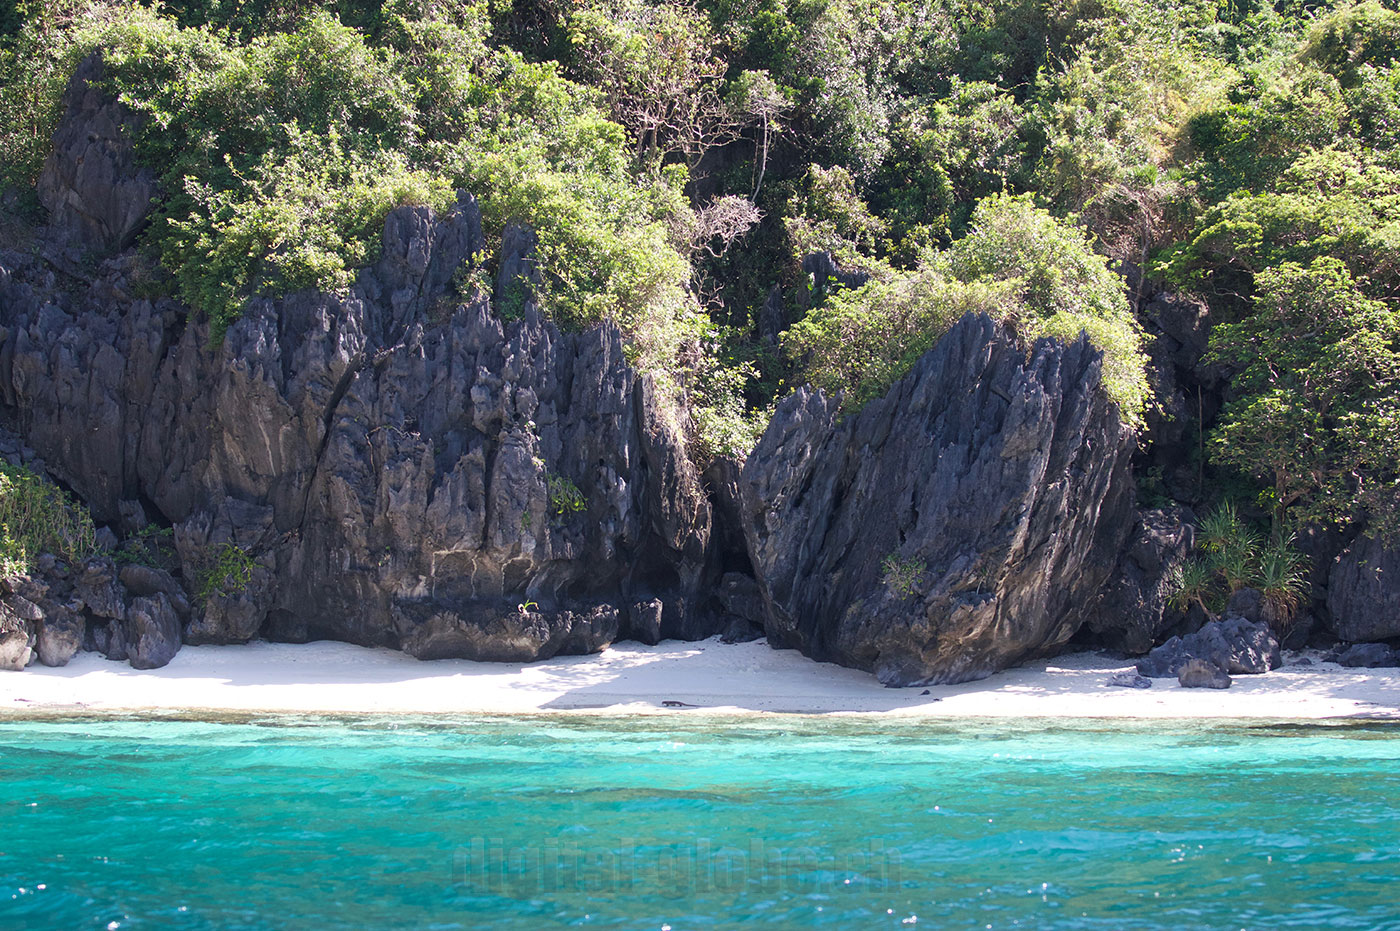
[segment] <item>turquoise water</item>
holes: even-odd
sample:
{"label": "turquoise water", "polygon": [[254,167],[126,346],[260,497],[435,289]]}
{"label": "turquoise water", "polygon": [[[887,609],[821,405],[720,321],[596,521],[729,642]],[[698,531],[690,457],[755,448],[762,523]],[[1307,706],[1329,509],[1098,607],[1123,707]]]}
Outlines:
{"label": "turquoise water", "polygon": [[890,928],[1400,928],[1400,731],[1384,726],[1242,726],[856,723],[802,718],[706,721],[679,716],[643,719],[309,720],[0,720],[0,928],[111,929],[398,928]]}

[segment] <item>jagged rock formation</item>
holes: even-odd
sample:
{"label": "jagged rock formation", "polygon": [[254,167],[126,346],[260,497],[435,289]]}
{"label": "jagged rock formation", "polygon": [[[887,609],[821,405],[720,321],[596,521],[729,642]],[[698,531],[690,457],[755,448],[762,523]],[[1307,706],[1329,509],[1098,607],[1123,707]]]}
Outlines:
{"label": "jagged rock formation", "polygon": [[464,195],[454,213],[439,218],[426,208],[400,208],[386,222],[384,259],[346,297],[312,292],[252,302],[218,345],[171,302],[123,301],[120,261],[75,305],[64,306],[0,271],[0,398],[11,421],[102,522],[140,513],[171,523],[186,579],[207,576],[233,548],[251,558],[238,591],[213,591],[187,627],[189,642],[239,642],[266,632],[283,640],[325,637],[402,647],[415,655],[527,660],[563,652],[595,651],[629,629],[634,604],[661,599],[660,631],[669,636],[709,633],[698,602],[709,543],[710,508],[661,398],[627,366],[615,327],[564,336],[526,304],[523,319],[504,328],[482,296],[462,304],[445,293],[449,278],[482,244],[475,203]]}
{"label": "jagged rock formation", "polygon": [[153,172],[137,165],[130,137],[135,117],[126,106],[97,89],[104,71],[100,57],[94,55],[82,60],[72,77],[64,99],[65,115],[54,137],[54,147],[38,179],[37,192],[55,228],[83,246],[112,249],[129,246],[146,221],[151,202],[158,192]]}
{"label": "jagged rock formation", "polygon": [[1065,644],[1086,619],[1086,610],[1106,580],[1133,520],[1133,491],[1127,468],[1133,436],[1099,389],[1101,355],[1083,339],[1067,346],[1043,339],[1027,352],[987,317],[967,317],[954,326],[885,397],[842,421],[837,399],[804,389],[784,400],[742,472],[743,525],[764,601],[769,642],[874,672],[888,686],[972,680]]}
{"label": "jagged rock formation", "polygon": [[[517,228],[508,239],[501,288],[519,303],[517,320],[507,326],[493,315],[487,294],[457,295],[451,281],[484,247],[477,204],[465,193],[445,216],[424,208],[397,208],[385,221],[383,258],[345,295],[308,292],[252,300],[221,340],[174,302],[134,297],[141,261],[130,253],[107,259],[90,281],[62,280],[28,254],[0,253],[0,416],[42,456],[50,473],[86,501],[96,519],[135,533],[149,521],[172,526],[184,582],[197,603],[149,571],[124,582],[138,594],[130,604],[116,591],[91,591],[92,645],[145,664],[167,660],[173,619],[187,614],[186,642],[241,642],[261,635],[293,640],[323,637],[400,647],[418,656],[521,660],[597,650],[637,628],[656,636],[704,637],[723,628],[703,597],[711,557],[711,509],[666,401],[627,365],[616,327],[565,335],[539,317],[531,289],[530,233]],[[77,217],[106,217],[83,242],[98,248],[121,245],[138,223],[128,215],[150,195],[132,180],[129,146],[65,146],[68,138],[119,139],[120,113],[76,79],[47,177],[49,197]],[[85,178],[117,178],[101,204]],[[139,621],[113,616],[107,602],[138,612]]]}
{"label": "jagged rock formation", "polygon": [[1327,588],[1327,607],[1331,617],[1331,627],[1341,640],[1355,642],[1400,638],[1400,546],[1387,546],[1380,539],[1364,536],[1352,543],[1333,563]]}

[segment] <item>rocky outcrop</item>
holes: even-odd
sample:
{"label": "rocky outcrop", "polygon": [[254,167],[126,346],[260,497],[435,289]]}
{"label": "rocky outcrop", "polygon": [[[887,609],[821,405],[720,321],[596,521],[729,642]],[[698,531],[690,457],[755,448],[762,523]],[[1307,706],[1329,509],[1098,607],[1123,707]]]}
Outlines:
{"label": "rocky outcrop", "polygon": [[804,388],[784,401],[744,467],[740,482],[749,554],[762,591],[768,640],[822,659],[870,670],[889,686],[966,681],[1059,648],[1077,631],[1131,529],[1133,491],[1126,466],[1133,438],[1099,388],[1101,356],[1083,339],[1067,346],[1043,339],[1028,352],[987,317],[967,317],[955,325],[884,398],[842,420],[838,400]]}
{"label": "rocky outcrop", "polygon": [[1137,666],[1139,674],[1153,678],[1176,677],[1187,663],[1193,660],[1202,660],[1229,674],[1261,674],[1282,665],[1280,646],[1268,625],[1247,620],[1241,617],[1229,617],[1223,620],[1209,622],[1198,631],[1183,637],[1173,637],[1147,655]]}
{"label": "rocky outcrop", "polygon": [[1187,560],[1194,544],[1193,516],[1188,509],[1175,508],[1141,511],[1111,578],[1104,588],[1085,628],[1104,646],[1129,654],[1145,654],[1160,637],[1181,620],[1179,613],[1170,610],[1171,572]]}
{"label": "rocky outcrop", "polygon": [[[711,519],[708,502],[664,397],[629,368],[615,327],[561,335],[526,299],[517,322],[503,326],[482,295],[457,298],[448,290],[453,274],[483,248],[476,203],[464,194],[453,212],[439,217],[427,208],[399,208],[385,221],[385,256],[348,295],[305,293],[253,301],[219,344],[172,303],[114,299],[124,266],[110,262],[98,285],[66,304],[12,274],[0,274],[0,390],[5,412],[56,474],[88,502],[97,520],[119,522],[138,510],[170,525],[186,580],[234,570],[233,584],[213,590],[194,611],[186,631],[190,643],[242,642],[266,632],[281,639],[329,638],[403,648],[418,656],[527,659],[600,649],[626,629],[627,605],[660,598],[663,636],[704,636],[722,629],[703,598]],[[115,617],[109,581],[83,578],[98,617]],[[164,592],[176,614],[190,613],[188,602]],[[139,584],[146,598],[162,589],[157,579]]]}
{"label": "rocky outcrop", "polygon": [[1327,604],[1333,630],[1341,640],[1353,642],[1400,638],[1400,545],[1388,546],[1381,540],[1371,537],[1361,537],[1344,550],[1332,566],[1327,589]]}
{"label": "rocky outcrop", "polygon": [[180,648],[180,622],[168,598],[161,593],[151,597],[140,597],[133,600],[128,609],[127,638],[128,659],[131,666],[137,669],[153,669],[167,665]]}
{"label": "rocky outcrop", "polygon": [[55,229],[81,248],[109,251],[129,246],[145,223],[157,188],[152,171],[137,165],[131,138],[135,123],[130,109],[101,90],[103,67],[100,57],[92,55],[79,63],[64,98],[65,113],[53,140],[53,148],[38,179],[37,191]]}
{"label": "rocky outcrop", "polygon": [[[131,252],[108,259],[87,282],[55,279],[54,270],[24,253],[0,253],[0,418],[42,456],[50,473],[85,500],[95,519],[133,535],[148,521],[173,528],[175,578],[153,566],[116,579],[110,566],[84,568],[72,585],[92,622],[92,645],[142,661],[164,653],[141,645],[179,616],[189,643],[231,643],[263,635],[292,641],[321,637],[402,648],[416,655],[520,660],[599,649],[629,631],[636,603],[658,604],[657,636],[707,637],[725,626],[705,592],[714,577],[710,505],[667,397],[629,367],[615,326],[565,335],[538,315],[532,232],[512,226],[496,289],[512,306],[508,325],[493,314],[490,294],[456,292],[462,270],[473,271],[485,245],[475,200],[463,193],[451,211],[398,207],[385,220],[382,258],[345,294],[306,292],[252,300],[220,339],[173,301],[136,298],[142,259]],[[57,223],[79,222],[108,247],[126,242],[149,198],[124,142],[123,111],[84,82],[101,72],[95,59],[75,77],[47,176]],[[123,626],[133,599],[152,599],[137,627]],[[96,158],[109,184],[84,181]],[[89,152],[66,144],[71,136],[99,147]]]}

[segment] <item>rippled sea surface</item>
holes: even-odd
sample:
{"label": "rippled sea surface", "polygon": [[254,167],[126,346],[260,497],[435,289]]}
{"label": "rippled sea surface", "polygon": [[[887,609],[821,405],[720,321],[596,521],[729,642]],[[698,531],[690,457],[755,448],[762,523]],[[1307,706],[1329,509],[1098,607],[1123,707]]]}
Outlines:
{"label": "rippled sea surface", "polygon": [[0,928],[106,929],[369,928],[861,928],[1400,928],[1400,731],[1385,725],[1244,726],[1005,723],[920,724],[801,718],[730,720],[677,716],[644,718],[119,720],[0,720]]}

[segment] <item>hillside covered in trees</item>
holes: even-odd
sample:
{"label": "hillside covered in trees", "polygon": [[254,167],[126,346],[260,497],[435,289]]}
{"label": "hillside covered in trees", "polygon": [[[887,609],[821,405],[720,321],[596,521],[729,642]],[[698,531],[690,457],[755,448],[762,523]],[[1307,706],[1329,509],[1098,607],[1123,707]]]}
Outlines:
{"label": "hillside covered in trees", "polygon": [[[4,240],[21,248],[47,220],[40,180],[79,63],[99,62],[93,82],[130,112],[135,160],[153,179],[154,211],[109,245],[137,250],[127,279],[143,299],[174,298],[217,345],[254,302],[308,290],[345,295],[384,249],[385,219],[398,207],[427,206],[444,215],[469,191],[480,211],[481,236],[450,278],[445,305],[490,293],[504,323],[539,311],[567,334],[610,320],[697,470],[750,454],[780,401],[802,384],[841,394],[837,419],[850,419],[887,393],[967,313],[986,314],[1029,347],[1042,335],[1072,343],[1082,332],[1103,354],[1102,390],[1134,433],[1136,497],[1142,507],[1186,506],[1199,515],[1201,554],[1172,569],[1176,606],[1216,614],[1240,587],[1262,589],[1280,618],[1306,610],[1332,559],[1359,533],[1385,539],[1400,519],[1400,21],[1392,0],[1347,4],[1100,0],[756,0],[486,0],[482,2],[246,0],[137,4],[75,0],[30,0],[0,7],[0,158]],[[502,274],[520,236],[531,244],[523,272]]]}

